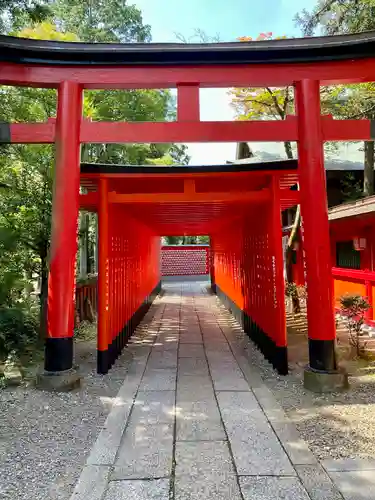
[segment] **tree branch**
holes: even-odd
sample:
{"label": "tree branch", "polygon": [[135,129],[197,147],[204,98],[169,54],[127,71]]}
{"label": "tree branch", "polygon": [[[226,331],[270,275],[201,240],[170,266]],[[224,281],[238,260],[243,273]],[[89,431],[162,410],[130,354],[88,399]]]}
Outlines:
{"label": "tree branch", "polygon": [[277,98],[269,87],[266,87],[267,92],[269,93],[272,99],[278,113],[282,120],[283,119],[285,118],[285,115],[277,100]]}

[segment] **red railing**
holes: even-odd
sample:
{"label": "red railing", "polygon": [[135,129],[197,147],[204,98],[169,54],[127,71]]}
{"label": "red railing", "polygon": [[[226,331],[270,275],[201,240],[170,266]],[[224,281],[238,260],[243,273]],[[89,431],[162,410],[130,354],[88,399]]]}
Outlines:
{"label": "red railing", "polygon": [[336,308],[338,309],[340,305],[340,298],[344,295],[348,294],[355,295],[361,295],[362,297],[366,297],[370,304],[371,308],[366,313],[366,322],[374,327],[375,323],[374,312],[373,306],[375,298],[375,272],[349,269],[333,267],[332,270],[332,274],[334,282],[334,295]]}
{"label": "red railing", "polygon": [[161,272],[162,276],[182,276],[205,275],[209,274],[210,256],[210,247],[207,245],[199,245],[177,246],[163,246],[161,253]]}

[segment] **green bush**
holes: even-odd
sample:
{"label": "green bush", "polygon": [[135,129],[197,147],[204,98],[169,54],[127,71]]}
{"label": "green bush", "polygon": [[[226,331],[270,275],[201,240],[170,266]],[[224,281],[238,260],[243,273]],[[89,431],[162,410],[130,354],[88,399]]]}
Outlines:
{"label": "green bush", "polygon": [[356,350],[357,355],[360,356],[366,345],[361,346],[360,338],[364,333],[362,329],[365,322],[365,313],[371,307],[368,299],[359,295],[345,295],[340,298],[340,312],[345,318],[349,334],[349,342]]}
{"label": "green bush", "polygon": [[10,351],[14,350],[18,353],[22,353],[28,345],[34,342],[38,339],[38,322],[32,311],[16,307],[10,308],[11,307],[0,306],[0,352],[2,356],[7,356]]}

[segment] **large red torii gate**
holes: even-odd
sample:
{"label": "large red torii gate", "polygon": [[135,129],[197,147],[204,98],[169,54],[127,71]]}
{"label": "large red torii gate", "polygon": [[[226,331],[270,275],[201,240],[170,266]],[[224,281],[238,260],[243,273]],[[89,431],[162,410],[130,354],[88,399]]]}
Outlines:
{"label": "large red torii gate", "polygon": [[[228,216],[211,229],[215,257],[214,274],[219,293],[233,305],[248,332],[280,371],[287,372],[284,307],[282,289],[280,208],[285,194],[284,207],[300,201],[303,219],[305,259],[307,271],[310,366],[307,373],[337,376],[334,345],[335,334],[323,150],[323,142],[329,140],[374,140],[373,122],[366,120],[333,120],[320,114],[320,85],[375,81],[375,34],[367,33],[353,36],[200,45],[170,44],[136,44],[132,45],[67,43],[0,37],[0,84],[58,88],[57,118],[46,123],[0,124],[1,143],[57,143],[54,188],[45,370],[48,379],[64,378],[73,380],[73,300],[77,221],[80,199],[80,144],[87,142],[168,142],[297,141],[299,158],[298,175],[300,190],[298,197],[282,192],[280,174],[268,171],[260,184],[254,184],[255,174],[247,172],[251,179],[244,197],[238,187],[199,190],[193,172],[180,172],[175,174],[182,177],[182,187],[149,192],[109,189],[110,173],[96,173],[97,191],[87,195],[86,203],[99,211],[102,264],[99,280],[101,311],[105,312],[99,316],[99,369],[104,373],[113,360],[107,352],[110,345],[117,353],[132,328],[131,323],[125,335],[104,338],[100,331],[108,331],[108,321],[123,333],[124,321],[139,317],[155,291],[158,270],[146,267],[154,253],[153,239],[157,232],[139,228],[140,218],[128,222],[128,232],[112,222],[127,215],[123,208],[147,203],[156,206],[169,204],[208,206],[220,202],[225,208],[242,206],[241,224],[231,224]],[[280,86],[295,85],[296,115],[284,121],[230,122],[201,122],[199,115],[199,89],[219,87]],[[82,119],[82,89],[177,88],[177,121],[166,123],[101,123]],[[131,269],[124,264],[124,252],[128,245],[130,232],[142,238],[144,254],[138,245],[133,250],[138,259]],[[126,289],[109,289],[109,238],[114,240],[111,259],[118,264],[111,285],[122,283]],[[124,300],[134,300],[109,309],[109,301],[119,293]],[[140,274],[147,268],[150,279],[145,288],[140,286]],[[236,242],[236,248],[227,247],[230,233]],[[135,289],[128,291],[130,271]]]}

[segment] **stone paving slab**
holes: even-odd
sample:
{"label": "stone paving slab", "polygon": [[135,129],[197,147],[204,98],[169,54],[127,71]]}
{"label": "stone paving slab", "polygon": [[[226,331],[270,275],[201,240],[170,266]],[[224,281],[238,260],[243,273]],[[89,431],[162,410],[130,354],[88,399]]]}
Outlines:
{"label": "stone paving slab", "polygon": [[193,401],[186,399],[181,401],[178,397],[176,411],[176,437],[177,441],[193,441],[206,440],[204,441],[226,440],[226,435],[222,424],[220,415],[216,401],[213,396],[205,398],[199,401]]}
{"label": "stone paving slab", "polygon": [[241,495],[236,476],[232,474],[221,473],[213,474],[207,471],[204,476],[200,475],[200,476],[193,477],[189,474],[179,476],[175,482],[175,500],[181,500],[243,500]]}
{"label": "stone paving slab", "polygon": [[246,478],[240,477],[240,485],[244,500],[310,500],[309,496],[305,489],[297,478],[283,477],[256,477]]}
{"label": "stone paving slab", "polygon": [[[110,472],[110,468],[108,466],[86,465],[83,470],[72,495],[72,500],[101,500],[106,489]],[[92,481],[94,477],[96,481]]]}
{"label": "stone paving slab", "polygon": [[203,340],[202,336],[198,336],[198,335],[191,336],[186,335],[180,337],[180,347],[182,343],[183,344],[203,344]]}
{"label": "stone paving slab", "polygon": [[104,425],[91,451],[87,460],[87,465],[113,465],[117,450],[120,444],[123,433],[133,405],[133,401],[146,364],[147,356],[144,356],[142,361],[134,362],[126,377],[122,386],[118,394],[113,403],[112,409],[106,420]]}
{"label": "stone paving slab", "polygon": [[323,468],[319,465],[301,465],[296,467],[297,474],[309,495],[311,500],[343,500],[343,498],[339,491]]}
{"label": "stone paving slab", "polygon": [[167,479],[159,479],[157,480],[145,480],[111,481],[105,496],[103,500],[169,500],[169,485],[170,481]]}
{"label": "stone paving slab", "polygon": [[176,441],[224,441],[227,439],[221,420],[211,419],[187,418],[177,418],[176,429]]}
{"label": "stone paving slab", "polygon": [[233,393],[219,392],[217,395],[220,411],[230,442],[237,470],[239,475],[296,475],[295,470],[281,445],[252,393]]}
{"label": "stone paving slab", "polygon": [[203,358],[180,358],[178,365],[178,372],[179,376],[203,376],[208,377],[208,366],[206,360]]}
{"label": "stone paving slab", "polygon": [[241,500],[240,492],[230,455],[227,443],[214,441],[212,442],[176,442],[176,449],[175,495],[176,500],[200,500],[204,499],[227,500]]}
{"label": "stone paving slab", "polygon": [[375,497],[375,474],[374,470],[355,470],[357,471],[339,472],[328,472],[331,478],[343,496],[344,500],[373,500]]}
{"label": "stone paving slab", "polygon": [[145,372],[140,385],[139,390],[144,391],[170,391],[175,389],[176,379],[176,369],[158,369],[148,368]]}
{"label": "stone paving slab", "polygon": [[172,468],[173,430],[173,425],[169,424],[161,424],[156,426],[148,425],[143,426],[137,425],[132,428],[128,428],[118,452],[118,456],[111,476],[111,480],[128,479],[161,478],[170,476]]}
{"label": "stone paving slab", "polygon": [[289,460],[285,452],[279,443],[272,434],[254,433],[251,436],[247,435],[247,441],[229,436],[234,459],[236,466],[239,475],[248,476],[263,475],[286,476],[292,476],[297,474]]}
{"label": "stone paving slab", "polygon": [[184,345],[180,345],[178,355],[181,358],[206,358],[206,356],[203,348],[203,344],[182,344]]}
{"label": "stone paving slab", "polygon": [[253,388],[253,392],[272,427],[288,455],[293,465],[306,465],[317,464],[317,460],[309,448],[306,442],[302,440],[294,425],[290,422],[282,408],[273,396],[269,389],[264,386],[259,388]]}
{"label": "stone paving slab", "polygon": [[239,375],[224,376],[216,373],[213,377],[213,380],[215,391],[250,391],[249,386],[244,378]]}
{"label": "stone paving slab", "polygon": [[153,391],[145,392],[139,391],[135,400],[131,416],[131,420],[140,424],[150,424],[152,425],[162,423],[168,423],[173,424],[175,416],[175,391]]}
{"label": "stone paving slab", "polygon": [[340,472],[355,471],[359,471],[374,470],[374,478],[375,476],[375,460],[363,459],[334,459],[330,460],[322,460],[322,466],[329,472]]}

